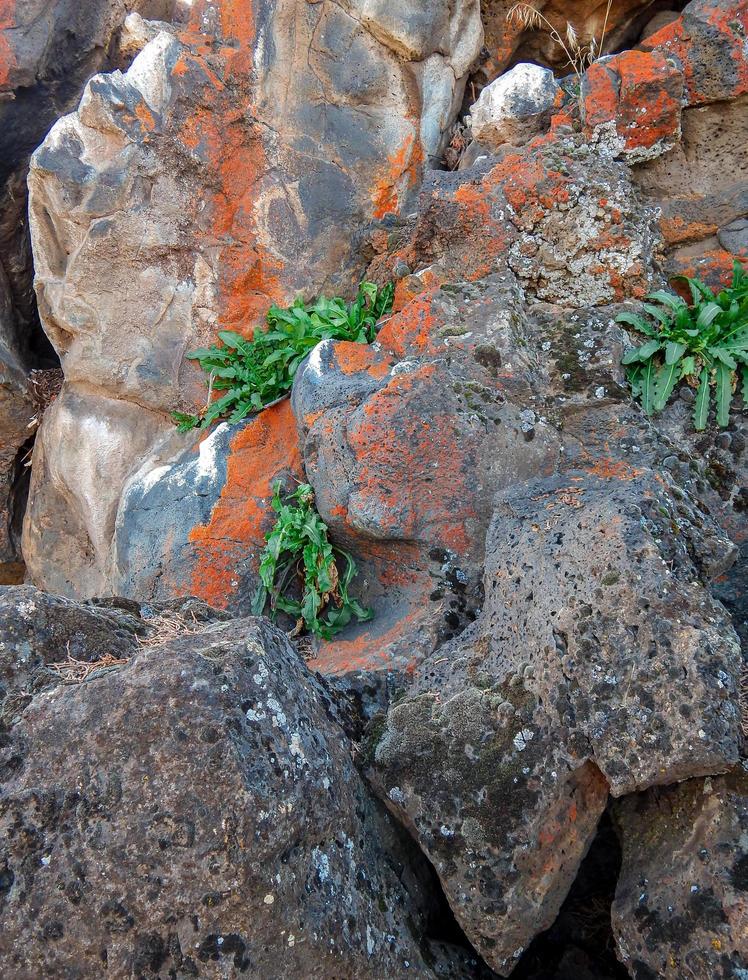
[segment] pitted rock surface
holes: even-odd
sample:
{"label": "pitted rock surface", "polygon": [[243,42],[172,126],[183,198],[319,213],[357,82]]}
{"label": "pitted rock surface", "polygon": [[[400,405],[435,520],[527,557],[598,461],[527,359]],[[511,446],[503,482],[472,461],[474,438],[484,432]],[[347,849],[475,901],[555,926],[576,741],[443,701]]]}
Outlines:
{"label": "pitted rock surface", "polygon": [[[416,668],[410,692],[371,732],[368,751],[372,775],[389,805],[412,830],[435,865],[460,923],[489,964],[506,976],[528,941],[552,922],[585,853],[610,791],[616,796],[694,776],[726,771],[738,761],[740,741],[740,647],[727,614],[701,583],[730,564],[734,550],[707,515],[678,488],[669,489],[651,475],[620,464],[609,471],[567,473],[500,493],[486,546],[485,605],[475,624]],[[712,554],[703,565],[691,554]]]}
{"label": "pitted rock surface", "polygon": [[634,978],[660,977],[674,980],[688,974],[706,978],[740,978],[748,969],[748,776],[744,763],[724,776],[693,780],[619,800],[613,811],[623,847],[623,864],[611,913],[620,957]]}
{"label": "pitted rock surface", "polygon": [[327,714],[328,695],[307,671],[283,635],[259,620],[217,626],[144,652],[119,671],[78,686],[57,689],[36,697],[3,745],[4,794],[0,809],[4,874],[0,952],[3,973],[22,979],[66,974],[82,977],[149,975],[292,977],[389,977],[430,976],[412,935],[424,921],[425,908],[418,872],[405,863],[407,851],[386,815],[369,798],[353,767],[343,733]]}

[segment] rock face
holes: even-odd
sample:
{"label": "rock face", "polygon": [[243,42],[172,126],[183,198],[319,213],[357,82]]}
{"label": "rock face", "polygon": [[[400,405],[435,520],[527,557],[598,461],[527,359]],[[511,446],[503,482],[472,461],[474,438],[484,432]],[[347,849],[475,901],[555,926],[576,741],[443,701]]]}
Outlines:
{"label": "rock face", "polygon": [[89,75],[116,60],[116,35],[128,11],[140,11],[147,16],[174,17],[180,4],[174,0],[95,0],[82,4],[69,0],[1,0],[0,9],[0,559],[4,579],[12,575],[13,563],[19,561],[19,534],[24,504],[23,479],[19,490],[19,453],[25,454],[34,431],[28,427],[38,410],[26,378],[30,369],[53,366],[54,356],[39,327],[33,295],[31,253],[28,224],[26,179],[29,158],[57,118],[76,104]]}
{"label": "rock face", "polygon": [[612,913],[620,957],[634,978],[677,978],[688,972],[697,977],[741,977],[748,968],[748,908],[745,900],[748,889],[748,776],[742,765],[723,777],[699,779],[618,801],[614,812],[623,844],[623,862]]}
{"label": "rock face", "polygon": [[0,954],[3,972],[20,978],[73,972],[80,977],[146,975],[313,977],[430,976],[412,934],[424,923],[425,908],[418,875],[403,864],[405,849],[388,818],[370,801],[346,751],[344,735],[329,715],[326,691],[308,673],[282,634],[257,621],[242,621],[150,649],[119,670],[79,686],[58,689],[35,698],[3,748],[4,795],[0,807],[4,876]]}
{"label": "rock face", "polygon": [[[127,475],[134,474],[157,441],[171,429],[170,410],[200,404],[206,399],[200,372],[184,361],[185,351],[213,339],[219,326],[250,331],[271,302],[348,285],[362,264],[351,249],[351,229],[406,205],[415,192],[425,160],[437,154],[462,98],[465,77],[483,38],[477,0],[392,12],[387,4],[299,4],[285,0],[262,6],[227,2],[195,6],[189,32],[160,32],[140,53],[128,72],[92,78],[77,113],[59,121],[34,157],[30,182],[39,307],[45,328],[61,358],[69,391],[45,424],[37,470],[44,473],[45,491],[34,488],[23,548],[35,582],[83,595],[111,588],[102,551],[102,528],[110,548],[114,526],[109,498],[98,505],[65,461],[56,433],[71,422],[86,433],[88,456],[117,455],[117,472],[107,476],[107,495],[119,498]],[[50,548],[37,529],[65,523],[69,500],[87,496],[90,508],[53,543],[70,557],[65,574],[80,579],[80,586],[67,585],[49,569]],[[139,415],[141,436],[129,448],[132,415]],[[107,417],[106,432],[88,423],[93,416]],[[93,552],[96,572],[88,574]]]}
{"label": "rock face", "polygon": [[470,124],[473,137],[483,145],[495,150],[504,143],[518,145],[545,129],[549,123],[556,98],[560,91],[552,71],[533,64],[519,64],[483,89],[470,114]]}

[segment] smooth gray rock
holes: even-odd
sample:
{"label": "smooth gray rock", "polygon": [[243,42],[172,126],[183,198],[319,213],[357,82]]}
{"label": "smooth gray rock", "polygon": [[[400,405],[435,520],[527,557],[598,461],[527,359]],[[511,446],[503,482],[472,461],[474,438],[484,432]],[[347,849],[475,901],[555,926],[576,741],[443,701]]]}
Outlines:
{"label": "smooth gray rock", "polygon": [[547,127],[556,97],[560,90],[552,71],[535,64],[520,63],[485,87],[470,112],[472,136],[485,146],[495,149],[506,143],[519,145]]}

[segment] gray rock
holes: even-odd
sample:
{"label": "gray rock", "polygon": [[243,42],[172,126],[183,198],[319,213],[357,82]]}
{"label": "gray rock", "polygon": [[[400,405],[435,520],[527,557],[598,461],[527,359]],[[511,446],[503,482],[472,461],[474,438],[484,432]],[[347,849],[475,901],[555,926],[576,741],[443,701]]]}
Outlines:
{"label": "gray rock", "polygon": [[138,648],[138,637],[146,636],[146,628],[137,615],[125,610],[87,607],[61,597],[41,592],[30,586],[0,587],[0,718],[6,724],[20,713],[36,691],[60,683],[60,677],[49,670],[49,665],[66,661],[70,657],[83,662],[97,661],[108,654],[115,658],[130,657]]}
{"label": "gray rock", "polygon": [[687,976],[707,980],[719,977],[740,978],[748,974],[748,774],[743,764],[724,776],[688,781],[675,786],[652,790],[616,802],[614,816],[622,844],[623,860],[611,913],[618,954],[633,978],[659,977],[675,980]]}
{"label": "gray rock", "polygon": [[493,149],[507,143],[517,145],[524,143],[533,136],[547,128],[556,97],[560,89],[551,70],[535,64],[520,63],[485,87],[470,112],[472,134],[477,141]]}
{"label": "gray rock", "polygon": [[284,636],[262,621],[247,620],[213,627],[139,654],[126,667],[78,686],[60,688],[37,696],[2,746],[3,797],[0,807],[2,881],[0,967],[4,975],[24,980],[46,976],[100,978],[102,969],[113,976],[166,976],[282,978],[389,977],[431,976],[415,942],[427,910],[420,873],[408,858],[408,848],[355,772],[344,734],[329,715],[325,689],[311,676]]}
{"label": "gray rock", "polygon": [[[728,769],[738,760],[740,721],[738,698],[741,652],[727,613],[707,592],[700,580],[725,570],[735,550],[696,503],[652,475],[622,463],[526,484],[500,494],[486,546],[485,605],[475,624],[416,668],[412,688],[370,738],[371,773],[388,805],[411,829],[436,867],[459,922],[490,966],[506,976],[531,938],[552,923],[590,842],[607,797]],[[691,555],[710,555],[703,565]]]}

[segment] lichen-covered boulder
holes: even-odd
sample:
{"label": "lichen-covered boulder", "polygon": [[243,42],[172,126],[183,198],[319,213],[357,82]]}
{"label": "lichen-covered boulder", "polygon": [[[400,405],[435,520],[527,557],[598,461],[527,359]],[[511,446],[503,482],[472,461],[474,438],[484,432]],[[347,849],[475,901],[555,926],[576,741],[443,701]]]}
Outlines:
{"label": "lichen-covered boulder", "polygon": [[622,844],[623,858],[612,910],[612,918],[619,956],[635,980],[674,979],[689,975],[701,978],[739,978],[748,973],[748,775],[744,763],[723,776],[694,780],[628,797],[615,803],[614,816]]}
{"label": "lichen-covered boulder", "polygon": [[504,143],[521,144],[547,127],[560,89],[551,70],[538,65],[521,63],[484,88],[470,112],[470,128],[473,137],[483,145],[495,150]]}
{"label": "lichen-covered boulder", "polygon": [[500,493],[486,546],[485,605],[475,624],[416,667],[409,693],[372,729],[368,747],[371,774],[391,809],[409,826],[436,867],[456,916],[470,939],[492,967],[507,976],[529,940],[552,923],[591,840],[610,791],[615,796],[700,775],[726,771],[737,763],[741,736],[739,703],[740,649],[728,615],[700,583],[729,565],[734,549],[695,502],[650,474],[622,462],[602,463]]}
{"label": "lichen-covered boulder", "polygon": [[308,672],[284,636],[264,622],[248,620],[213,627],[142,652],[128,664],[97,679],[39,694],[2,744],[4,791],[0,806],[2,882],[0,964],[3,974],[23,980],[55,974],[95,978],[104,970],[114,976],[177,975],[207,977],[392,977],[431,976],[417,945],[428,907],[418,866],[410,861],[408,847],[366,790],[351,761],[350,751],[324,688]]}
{"label": "lichen-covered boulder", "polygon": [[634,162],[655,158],[673,148],[681,137],[681,115],[684,98],[684,76],[680,68],[660,52],[630,51],[596,62],[586,71],[581,84],[581,104],[586,134],[593,139],[603,133],[617,142],[616,152]]}
{"label": "lichen-covered boulder", "polygon": [[653,209],[646,207],[632,184],[629,167],[616,159],[616,141],[604,140],[593,147],[582,134],[559,130],[536,138],[521,148],[504,146],[471,168],[455,173],[431,174],[420,196],[417,216],[395,238],[393,245],[375,258],[369,272],[378,279],[390,278],[403,266],[415,274],[426,269],[436,282],[474,281],[510,268],[530,296],[566,307],[585,307],[615,302],[627,297],[642,297],[654,283],[653,263],[661,246]]}

